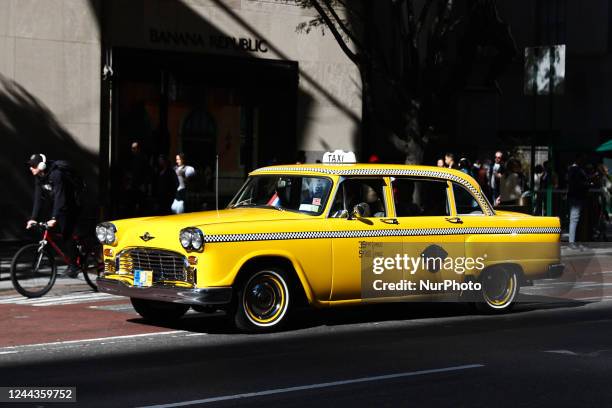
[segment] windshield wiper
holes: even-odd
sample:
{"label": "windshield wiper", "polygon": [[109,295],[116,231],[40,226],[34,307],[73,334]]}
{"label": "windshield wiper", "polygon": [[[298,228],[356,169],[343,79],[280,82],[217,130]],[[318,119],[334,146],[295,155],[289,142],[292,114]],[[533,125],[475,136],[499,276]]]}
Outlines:
{"label": "windshield wiper", "polygon": [[251,204],[252,198],[248,198],[248,199],[243,200],[231,206],[233,207],[230,208],[235,208],[241,206],[249,204],[250,205],[256,205],[252,203]]}
{"label": "windshield wiper", "polygon": [[256,207],[261,208],[268,208],[275,209],[282,212],[286,211],[283,207],[270,205],[259,205]]}

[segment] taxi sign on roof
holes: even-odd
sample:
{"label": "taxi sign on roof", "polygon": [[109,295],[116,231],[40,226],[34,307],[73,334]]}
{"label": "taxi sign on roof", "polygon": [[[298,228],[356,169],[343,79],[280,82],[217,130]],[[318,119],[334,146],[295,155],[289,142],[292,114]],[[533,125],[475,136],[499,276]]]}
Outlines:
{"label": "taxi sign on roof", "polygon": [[322,162],[326,164],[352,164],[357,162],[355,152],[345,152],[341,150],[336,150],[332,152],[327,152],[324,154]]}

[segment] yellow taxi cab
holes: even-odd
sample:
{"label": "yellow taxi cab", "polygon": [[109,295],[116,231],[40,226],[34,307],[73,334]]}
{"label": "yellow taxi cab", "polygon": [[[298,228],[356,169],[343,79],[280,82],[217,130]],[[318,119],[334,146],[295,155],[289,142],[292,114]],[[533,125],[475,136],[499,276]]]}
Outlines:
{"label": "yellow taxi cab", "polygon": [[[517,213],[495,211],[473,178],[457,170],[412,165],[358,164],[335,163],[270,166],[254,170],[226,209],[184,214],[119,220],[97,225],[96,233],[103,246],[105,270],[98,280],[99,291],[129,297],[136,311],[145,319],[161,321],[180,318],[190,307],[200,311],[225,310],[239,329],[246,331],[268,331],[283,326],[296,306],[329,307],[372,301],[382,302],[426,295],[427,290],[397,291],[397,287],[371,295],[373,288],[390,287],[373,265],[377,254],[397,252],[396,259],[412,250],[422,257],[431,248],[444,251],[444,256],[481,256],[481,266],[461,273],[422,266],[410,272],[400,271],[398,276],[427,281],[437,275],[436,282],[452,281],[453,285],[444,292],[465,292],[467,283],[476,284],[477,296],[468,299],[486,311],[507,311],[516,300],[521,286],[541,278],[557,276],[563,271],[559,261],[560,222],[556,217],[535,217]],[[521,248],[493,247],[498,243],[524,244]],[[551,244],[534,251],[535,244]]]}

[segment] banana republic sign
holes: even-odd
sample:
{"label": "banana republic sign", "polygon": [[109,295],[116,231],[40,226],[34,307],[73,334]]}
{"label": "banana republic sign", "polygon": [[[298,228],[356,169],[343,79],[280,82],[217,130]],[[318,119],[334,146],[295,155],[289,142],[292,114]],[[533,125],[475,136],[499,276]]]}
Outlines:
{"label": "banana republic sign", "polygon": [[161,44],[181,46],[193,46],[211,49],[266,53],[268,52],[268,48],[265,42],[260,39],[245,38],[243,37],[239,38],[217,34],[205,35],[197,33],[181,32],[166,31],[154,29],[150,29],[150,42],[157,44]]}

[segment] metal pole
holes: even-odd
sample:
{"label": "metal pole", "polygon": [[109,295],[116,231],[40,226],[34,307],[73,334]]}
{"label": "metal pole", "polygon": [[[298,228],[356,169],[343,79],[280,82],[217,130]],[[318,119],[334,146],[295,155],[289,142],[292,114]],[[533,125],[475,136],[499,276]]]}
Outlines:
{"label": "metal pole", "polygon": [[216,162],[215,167],[216,165],[215,172],[215,194],[216,208],[218,214],[219,206],[219,155],[216,155]]}

